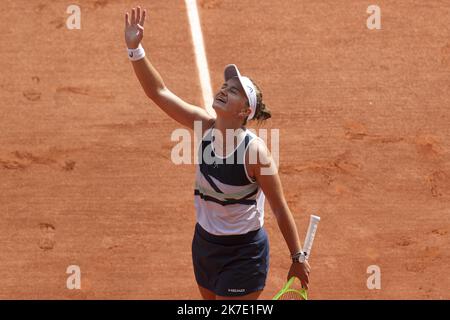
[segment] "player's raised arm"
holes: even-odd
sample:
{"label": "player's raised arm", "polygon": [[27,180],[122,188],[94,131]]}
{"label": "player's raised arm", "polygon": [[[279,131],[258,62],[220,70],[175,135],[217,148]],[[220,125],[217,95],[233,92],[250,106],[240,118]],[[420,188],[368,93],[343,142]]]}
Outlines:
{"label": "player's raised arm", "polygon": [[147,12],[139,7],[132,9],[131,15],[127,12],[125,15],[125,40],[128,48],[130,58],[136,75],[147,96],[152,100],[168,115],[179,123],[192,129],[195,120],[202,121],[205,125],[212,122],[215,119],[207,113],[205,109],[190,104],[184,101],[169,90],[165,85],[163,79],[145,55],[141,42],[143,38],[145,21]]}

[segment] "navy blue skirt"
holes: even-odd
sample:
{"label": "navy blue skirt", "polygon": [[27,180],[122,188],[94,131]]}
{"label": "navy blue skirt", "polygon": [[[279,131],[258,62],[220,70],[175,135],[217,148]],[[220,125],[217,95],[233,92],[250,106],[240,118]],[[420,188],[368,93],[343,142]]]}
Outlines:
{"label": "navy blue skirt", "polygon": [[192,244],[192,255],[195,277],[198,284],[220,296],[242,296],[264,288],[269,268],[269,244],[267,234],[264,228],[241,235],[222,236],[212,235],[205,230],[197,223],[195,228],[195,232]]}

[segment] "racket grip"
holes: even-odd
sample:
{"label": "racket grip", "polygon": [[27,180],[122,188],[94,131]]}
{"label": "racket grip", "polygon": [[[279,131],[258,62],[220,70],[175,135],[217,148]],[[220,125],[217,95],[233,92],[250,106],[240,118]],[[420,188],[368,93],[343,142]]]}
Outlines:
{"label": "racket grip", "polygon": [[307,260],[310,256],[311,252],[311,250],[319,221],[320,221],[320,217],[315,215],[311,215],[308,230],[305,239],[303,248],[303,252],[305,253]]}

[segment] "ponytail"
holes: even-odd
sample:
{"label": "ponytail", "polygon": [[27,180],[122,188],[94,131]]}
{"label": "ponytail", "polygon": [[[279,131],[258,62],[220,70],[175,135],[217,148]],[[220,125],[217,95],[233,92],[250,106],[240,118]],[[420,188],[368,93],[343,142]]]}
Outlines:
{"label": "ponytail", "polygon": [[[257,120],[259,124],[272,117],[271,112],[269,108],[267,107],[263,101],[263,97],[261,89],[260,89],[252,79],[250,79],[255,87],[256,89],[257,102],[255,114],[252,120]],[[244,125],[246,125],[248,117],[244,120],[243,126]]]}

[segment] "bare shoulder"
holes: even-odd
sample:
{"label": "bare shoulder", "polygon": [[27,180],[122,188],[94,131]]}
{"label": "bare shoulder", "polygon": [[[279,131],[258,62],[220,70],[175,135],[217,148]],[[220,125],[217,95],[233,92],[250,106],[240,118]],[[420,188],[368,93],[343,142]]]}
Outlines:
{"label": "bare shoulder", "polygon": [[250,162],[248,163],[253,164],[259,164],[259,165],[267,163],[267,161],[263,161],[270,159],[270,152],[266,144],[261,138],[256,136],[255,138],[251,140],[248,147],[248,151],[247,155],[248,155]]}
{"label": "bare shoulder", "polygon": [[269,149],[264,141],[258,137],[254,137],[249,143],[245,157],[245,163],[247,171],[250,177],[254,180],[256,180],[258,175],[257,173],[260,173],[262,168],[271,166],[272,160]]}

